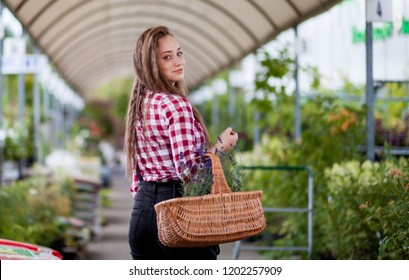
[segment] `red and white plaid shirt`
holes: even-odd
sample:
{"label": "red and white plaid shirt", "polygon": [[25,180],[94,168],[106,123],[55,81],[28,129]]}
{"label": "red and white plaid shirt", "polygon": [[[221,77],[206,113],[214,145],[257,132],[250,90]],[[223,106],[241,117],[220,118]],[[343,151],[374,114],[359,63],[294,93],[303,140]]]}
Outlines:
{"label": "red and white plaid shirt", "polygon": [[[137,158],[139,170],[144,181],[165,182],[173,180],[182,180],[189,175],[193,167],[199,151],[203,151],[205,144],[205,138],[203,130],[199,122],[195,120],[191,105],[187,98],[176,95],[161,93],[147,93],[144,102],[145,123],[145,130],[143,130],[141,122],[137,119]],[[138,186],[138,177],[134,168],[133,180],[130,189],[133,196],[135,196]]]}

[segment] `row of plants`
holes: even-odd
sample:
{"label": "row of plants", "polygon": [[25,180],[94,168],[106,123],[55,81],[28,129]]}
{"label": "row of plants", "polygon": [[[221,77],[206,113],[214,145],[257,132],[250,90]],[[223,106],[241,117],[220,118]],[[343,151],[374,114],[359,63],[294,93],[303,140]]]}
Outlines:
{"label": "row of plants", "polygon": [[50,182],[45,175],[39,175],[30,177],[24,180],[17,181],[8,186],[3,186],[0,190],[0,235],[2,238],[42,245],[49,247],[53,247],[56,240],[60,240],[63,236],[65,230],[59,222],[59,217],[69,217],[72,213],[72,206],[74,202],[74,182],[67,177],[58,177]]}
{"label": "row of plants", "polygon": [[[39,245],[54,249],[63,254],[64,258],[81,258],[86,251],[86,246],[94,238],[94,224],[77,215],[83,211],[87,211],[87,216],[94,215],[90,212],[89,207],[97,207],[91,199],[87,194],[87,205],[85,205],[83,196],[84,186],[80,186],[67,172],[57,170],[51,173],[44,173],[44,168],[35,165],[32,176],[13,182],[9,185],[0,187],[0,237],[7,239]],[[98,194],[101,202],[100,207],[110,206],[109,190],[100,190]],[[101,221],[103,224],[103,217],[98,217]]]}
{"label": "row of plants", "polygon": [[[335,163],[323,169],[318,169],[310,162],[306,165],[312,168],[314,177],[313,216],[313,259],[409,259],[409,160],[404,158],[389,158],[375,163],[362,160],[347,160]],[[308,208],[308,178],[306,172],[287,171],[245,170],[243,186],[247,189],[263,189],[263,206],[276,208],[285,207]],[[290,214],[282,213],[266,214],[269,226],[263,237],[262,244],[270,246],[307,246],[307,215],[298,213]],[[295,166],[278,157],[283,155],[283,143],[275,139],[265,143],[271,153],[269,158],[260,159],[260,155],[267,152],[263,150],[254,153],[241,155],[242,160],[248,165],[263,166]],[[264,251],[265,258],[290,258],[295,255],[306,259],[308,254],[288,251]],[[284,154],[291,151],[284,149]]]}

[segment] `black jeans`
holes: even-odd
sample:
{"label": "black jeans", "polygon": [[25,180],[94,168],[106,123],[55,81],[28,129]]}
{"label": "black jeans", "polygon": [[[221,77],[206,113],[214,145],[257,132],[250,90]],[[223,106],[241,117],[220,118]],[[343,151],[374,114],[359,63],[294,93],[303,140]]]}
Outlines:
{"label": "black jeans", "polygon": [[187,248],[171,248],[163,245],[158,238],[158,230],[157,226],[156,213],[153,206],[157,203],[171,198],[180,197],[180,184],[177,180],[171,182],[163,183],[139,182],[139,187],[136,194],[130,222],[128,238],[132,257],[135,260],[158,260],[173,259],[182,260],[186,259],[193,260],[216,260],[220,250],[218,245],[209,247]]}

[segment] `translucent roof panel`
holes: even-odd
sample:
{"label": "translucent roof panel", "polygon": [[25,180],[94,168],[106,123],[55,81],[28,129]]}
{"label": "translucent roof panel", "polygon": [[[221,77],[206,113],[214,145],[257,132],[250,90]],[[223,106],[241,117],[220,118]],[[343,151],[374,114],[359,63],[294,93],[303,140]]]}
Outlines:
{"label": "translucent roof panel", "polygon": [[184,50],[187,63],[186,68],[186,81],[189,88],[194,88],[210,77],[233,64],[275,37],[281,32],[307,19],[328,9],[341,0],[68,0],[2,0],[8,8],[22,24],[27,33],[31,36],[38,46],[48,57],[74,90],[87,98],[100,84],[119,77],[133,76],[132,51],[137,36],[148,27],[159,25],[167,25],[178,39]]}

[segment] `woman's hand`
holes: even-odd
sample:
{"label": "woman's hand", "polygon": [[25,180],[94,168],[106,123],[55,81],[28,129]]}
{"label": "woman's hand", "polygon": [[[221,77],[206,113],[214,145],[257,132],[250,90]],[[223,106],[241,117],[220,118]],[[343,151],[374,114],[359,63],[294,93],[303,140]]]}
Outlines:
{"label": "woman's hand", "polygon": [[219,135],[217,143],[210,150],[211,153],[216,154],[221,151],[226,153],[230,151],[237,143],[238,139],[238,134],[234,131],[233,131],[231,127],[228,127]]}

